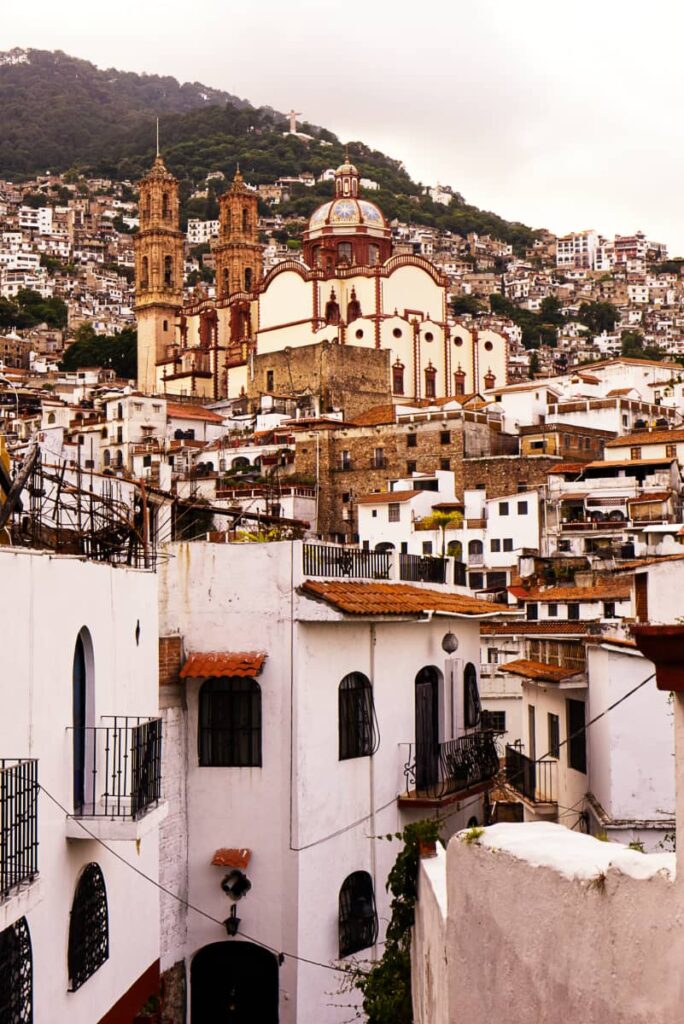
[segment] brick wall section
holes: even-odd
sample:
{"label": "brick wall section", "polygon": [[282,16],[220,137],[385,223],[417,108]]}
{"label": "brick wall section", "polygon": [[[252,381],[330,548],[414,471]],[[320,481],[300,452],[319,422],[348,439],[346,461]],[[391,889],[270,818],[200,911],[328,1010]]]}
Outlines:
{"label": "brick wall section", "polygon": [[[257,354],[254,359],[254,377],[248,384],[248,398],[255,399],[267,392],[292,397],[314,394],[319,397],[321,413],[342,409],[346,420],[351,420],[374,406],[391,404],[390,381],[390,351],[331,344],[325,342],[271,353]],[[274,379],[271,387],[266,376],[270,370]]]}
{"label": "brick wall section", "polygon": [[159,686],[173,685],[178,683],[182,659],[182,639],[180,635],[159,637]]}
{"label": "brick wall section", "polygon": [[[349,542],[356,530],[356,500],[361,495],[388,489],[388,480],[408,476],[413,468],[420,473],[432,473],[442,468],[454,471],[457,494],[462,496],[465,480],[466,456],[492,456],[510,442],[491,427],[483,414],[464,412],[443,417],[418,418],[412,423],[405,421],[372,427],[352,427],[318,431],[318,437],[309,431],[297,437],[294,471],[315,478],[318,460],[320,486],[318,532],[325,540],[344,536]],[[386,468],[373,468],[375,449],[382,449]],[[349,451],[350,469],[343,469],[342,454]],[[342,517],[345,509],[351,509],[353,516],[351,521]],[[416,436],[415,445],[407,439]],[[559,460],[547,459],[546,464]],[[525,466],[531,460],[522,460]]]}
{"label": "brick wall section", "polygon": [[462,461],[462,481],[463,489],[474,489],[484,484],[488,498],[511,494],[523,489],[535,489],[547,483],[549,469],[562,461],[559,457],[549,456],[498,456],[493,457],[469,458]]}

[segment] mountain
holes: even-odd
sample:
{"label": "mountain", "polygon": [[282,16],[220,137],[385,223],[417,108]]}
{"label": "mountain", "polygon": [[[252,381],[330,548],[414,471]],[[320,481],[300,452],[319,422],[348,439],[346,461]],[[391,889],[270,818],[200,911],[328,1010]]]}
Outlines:
{"label": "mountain", "polygon": [[[277,176],[296,176],[307,170],[315,175],[342,162],[346,149],[332,132],[304,123],[300,129],[310,140],[284,134],[288,126],[285,116],[269,107],[254,108],[248,101],[198,83],[180,83],[174,78],[97,69],[93,64],[58,52],[16,49],[0,54],[0,177],[19,179],[47,171],[61,172],[72,168],[131,182],[143,175],[154,159],[155,119],[159,117],[163,152],[167,165],[180,179],[184,216],[215,217],[217,189],[224,187],[218,182],[211,183],[207,199],[188,199],[211,171],[221,171],[230,178],[237,163],[252,184],[272,182]],[[532,243],[534,231],[468,204],[456,191],[449,207],[434,203],[410,177],[401,163],[358,142],[349,144],[349,153],[363,176],[375,180],[381,188],[372,195],[388,217],[464,234],[472,231],[492,235],[510,243],[520,252]],[[296,187],[283,213],[306,217],[333,189],[328,181],[313,188]]]}

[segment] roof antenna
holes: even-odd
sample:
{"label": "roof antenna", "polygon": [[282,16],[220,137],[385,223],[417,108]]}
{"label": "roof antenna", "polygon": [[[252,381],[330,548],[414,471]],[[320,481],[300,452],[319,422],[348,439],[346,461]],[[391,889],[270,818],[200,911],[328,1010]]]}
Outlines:
{"label": "roof antenna", "polygon": [[159,116],[156,119],[156,156],[159,157],[160,155],[159,132]]}

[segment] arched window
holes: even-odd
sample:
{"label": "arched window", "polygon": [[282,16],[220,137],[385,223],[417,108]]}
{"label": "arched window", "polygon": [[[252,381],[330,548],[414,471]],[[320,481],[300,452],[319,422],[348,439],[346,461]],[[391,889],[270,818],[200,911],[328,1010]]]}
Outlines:
{"label": "arched window", "polygon": [[483,555],[483,542],[479,540],[471,540],[468,544],[468,555]]}
{"label": "arched window", "polygon": [[116,465],[119,469],[123,467],[123,454],[122,450],[118,450],[116,456]]}
{"label": "arched window", "polygon": [[339,892],[339,957],[345,957],[374,945],[377,939],[378,929],[378,921],[372,879],[369,873],[364,871],[357,871],[349,875],[345,880]]}
{"label": "arched window", "polygon": [[405,367],[399,360],[392,365],[392,389],[394,394],[400,395],[404,395],[404,373]]}
{"label": "arched window", "polygon": [[322,264],[321,249],[321,245],[313,246],[312,252],[313,260],[313,267],[320,267]]}
{"label": "arched window", "polygon": [[463,686],[464,708],[464,724],[465,728],[475,728],[480,723],[481,713],[481,708],[476,669],[472,663],[467,663],[464,670]]}
{"label": "arched window", "polygon": [[48,414],[47,421],[48,425],[55,424],[56,420],[56,417],[54,412],[52,412]]}
{"label": "arched window", "polygon": [[0,1021],[4,1024],[29,1024],[33,1021],[32,1004],[32,948],[27,919],[23,917],[0,933]]}
{"label": "arched window", "polygon": [[458,561],[462,561],[462,545],[461,541],[455,540],[448,541],[447,552],[448,556],[453,557]]}
{"label": "arched window", "polygon": [[344,677],[339,686],[338,694],[339,760],[368,756],[375,753],[378,746],[378,734],[371,683],[366,676],[358,672],[353,672]]}
{"label": "arched window", "polygon": [[230,290],[229,283],[229,268],[223,268],[222,277],[222,283],[223,295],[226,296],[228,295]]}
{"label": "arched window", "polygon": [[242,214],[242,227],[243,233],[247,233],[249,228],[248,219],[248,213],[247,209],[243,209]]}
{"label": "arched window", "polygon": [[109,467],[111,463],[111,453],[109,449],[104,449],[104,466]]}
{"label": "arched window", "polygon": [[353,253],[352,244],[349,242],[339,242],[337,249],[337,253],[338,263],[342,263],[351,264],[352,262]]}
{"label": "arched window", "polygon": [[204,766],[227,767],[260,767],[262,763],[261,740],[261,690],[258,683],[253,678],[231,677],[210,678],[202,685],[199,696],[199,765]]}
{"label": "arched window", "polygon": [[430,363],[425,370],[425,398],[436,398],[436,370]]}
{"label": "arched window", "polygon": [[147,256],[143,256],[142,259],[141,284],[141,288],[147,288],[149,283],[149,262]]}
{"label": "arched window", "polygon": [[173,287],[173,274],[172,257],[168,255],[164,257],[164,283],[165,287]]}
{"label": "arched window", "polygon": [[356,295],[355,289],[353,287],[347,309],[347,323],[352,323],[355,319],[360,318],[362,314],[361,309],[361,305]]}
{"label": "arched window", "polygon": [[336,300],[336,294],[334,289],[331,289],[330,298],[325,307],[325,323],[335,325],[340,323],[340,310],[339,305]]}
{"label": "arched window", "polygon": [[77,885],[71,911],[68,944],[68,959],[69,991],[76,991],[109,959],[109,938],[107,894],[103,875],[98,863],[92,862],[83,869]]}
{"label": "arched window", "polygon": [[245,291],[251,291],[252,285],[252,268],[246,267],[244,273],[244,283]]}
{"label": "arched window", "polygon": [[169,216],[169,204],[168,193],[164,192],[162,196],[162,218],[165,219]]}
{"label": "arched window", "polygon": [[380,250],[379,246],[374,244],[370,244],[368,248],[368,260],[370,267],[379,264],[380,254]]}

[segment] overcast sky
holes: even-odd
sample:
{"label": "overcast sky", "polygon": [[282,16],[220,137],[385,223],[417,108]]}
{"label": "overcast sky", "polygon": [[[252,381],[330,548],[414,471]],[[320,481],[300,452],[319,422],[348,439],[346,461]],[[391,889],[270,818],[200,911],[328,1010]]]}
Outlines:
{"label": "overcast sky", "polygon": [[20,5],[7,0],[0,22],[0,50],[18,46],[62,50],[105,67],[173,75],[181,80],[199,81],[285,112],[292,107],[344,139],[359,139],[403,161],[415,179],[452,185],[475,205],[558,233],[592,227],[607,234],[641,229],[684,256],[684,219],[680,195],[684,178],[684,130],[682,126],[684,5],[676,0],[578,0],[564,5],[547,0],[434,0],[431,4],[405,0],[347,0],[345,5],[318,0],[165,0],[120,0],[114,5],[96,5],[85,0],[38,0]]}

